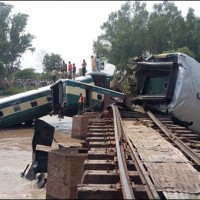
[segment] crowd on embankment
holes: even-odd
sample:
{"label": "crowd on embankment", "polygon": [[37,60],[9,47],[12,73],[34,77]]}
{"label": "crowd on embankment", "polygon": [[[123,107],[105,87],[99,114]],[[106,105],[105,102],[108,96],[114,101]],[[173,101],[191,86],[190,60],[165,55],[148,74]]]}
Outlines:
{"label": "crowd on embankment", "polygon": [[38,80],[31,78],[23,78],[25,79],[21,79],[7,80],[9,79],[0,80],[0,90],[7,90],[12,87],[17,87],[23,89],[25,89],[29,87],[41,87],[49,85],[53,82],[49,80]]}

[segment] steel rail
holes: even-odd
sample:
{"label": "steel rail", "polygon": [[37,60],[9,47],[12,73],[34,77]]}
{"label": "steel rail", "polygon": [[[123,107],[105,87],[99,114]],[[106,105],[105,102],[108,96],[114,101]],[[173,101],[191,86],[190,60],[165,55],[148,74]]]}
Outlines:
{"label": "steel rail", "polygon": [[146,111],[146,112],[148,115],[159,128],[174,142],[177,146],[191,158],[199,165],[200,165],[200,156],[196,153],[190,148],[187,146],[179,139],[175,136],[174,135],[171,131],[164,126],[160,120],[153,115],[150,111]]}
{"label": "steel rail", "polygon": [[146,188],[147,196],[148,194],[149,199],[160,199],[160,197],[157,191],[144,167],[138,156],[136,151],[133,146],[132,143],[129,138],[125,133],[124,129],[123,128],[122,120],[120,120],[121,126],[123,130],[123,137],[128,144],[130,150],[131,158],[135,161],[135,165],[137,170],[139,173],[142,180],[143,184],[145,184]]}
{"label": "steel rail", "polygon": [[111,106],[113,111],[114,125],[115,139],[117,155],[119,171],[121,184],[122,184],[122,191],[124,199],[135,199],[135,195],[134,197],[132,186],[129,180],[129,176],[127,167],[126,162],[125,156],[123,152],[123,144],[122,146],[119,138],[122,136],[122,129],[120,121],[120,116],[118,110],[114,105],[113,103]]}

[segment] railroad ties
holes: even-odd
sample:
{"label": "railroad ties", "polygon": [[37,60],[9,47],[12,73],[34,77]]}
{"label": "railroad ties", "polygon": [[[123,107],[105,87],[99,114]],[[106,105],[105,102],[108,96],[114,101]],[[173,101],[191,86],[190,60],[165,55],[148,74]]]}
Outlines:
{"label": "railroad ties", "polygon": [[90,121],[92,124],[88,126],[88,132],[86,141],[89,148],[88,155],[88,160],[85,161],[84,166],[84,172],[82,180],[82,184],[78,185],[77,195],[77,199],[122,199],[122,194],[119,188],[119,176],[117,170],[117,165],[115,145],[114,129],[113,120],[111,119],[95,119]]}
{"label": "railroad ties", "polygon": [[[174,124],[170,117],[166,116],[155,116],[149,112],[143,114],[125,111],[125,113],[121,112],[121,121],[115,121],[115,117],[108,118],[92,119],[88,128],[86,143],[88,147],[88,158],[84,163],[84,170],[81,182],[77,187],[77,199],[200,199],[199,153],[200,141],[199,136],[184,127]],[[122,129],[119,135],[116,134],[116,124],[122,124]],[[124,169],[125,174],[121,173]],[[122,157],[118,156],[122,153]],[[118,145],[120,149],[119,153]]]}

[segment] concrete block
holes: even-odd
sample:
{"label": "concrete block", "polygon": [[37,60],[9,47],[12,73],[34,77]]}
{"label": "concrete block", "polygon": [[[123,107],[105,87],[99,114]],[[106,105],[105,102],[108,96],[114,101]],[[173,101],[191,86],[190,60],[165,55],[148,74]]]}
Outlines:
{"label": "concrete block", "polygon": [[74,138],[82,139],[86,139],[88,130],[88,120],[93,118],[97,118],[99,117],[99,113],[93,112],[89,112],[85,113],[81,115],[77,115],[73,116],[72,125],[72,130],[71,137]]}

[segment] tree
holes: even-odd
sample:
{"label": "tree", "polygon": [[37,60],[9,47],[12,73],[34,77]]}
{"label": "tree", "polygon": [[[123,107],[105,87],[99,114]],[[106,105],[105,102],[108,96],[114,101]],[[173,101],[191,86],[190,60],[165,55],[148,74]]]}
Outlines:
{"label": "tree", "polygon": [[61,70],[62,62],[63,58],[62,60],[62,57],[58,54],[51,53],[50,56],[47,52],[47,55],[46,53],[43,59],[43,64],[46,71],[53,71],[51,70],[55,67],[59,72]]}
{"label": "tree", "polygon": [[195,58],[195,56],[193,52],[187,47],[181,47],[183,48],[179,48],[175,50],[170,50],[162,52],[163,53],[171,53],[178,52],[186,54],[193,58]]}
{"label": "tree", "polygon": [[184,20],[180,13],[174,3],[175,2],[169,2],[168,1],[158,4],[154,4],[153,8],[154,8],[153,12],[149,15],[148,26],[148,45],[148,50],[151,54],[155,54],[160,53],[165,50],[171,49],[175,49],[182,46],[182,44],[184,33],[183,35],[184,27]]}
{"label": "tree", "polygon": [[27,24],[28,16],[28,15],[20,13],[14,15],[10,15],[13,8],[11,5],[0,2],[0,59],[4,64],[6,71],[7,72],[8,72],[8,68],[14,65],[17,63],[19,64],[21,56],[24,53],[28,50],[33,51],[36,49],[32,47],[32,41],[34,38],[34,36],[28,33],[25,33],[25,29]]}
{"label": "tree", "polygon": [[117,66],[118,70],[124,71],[127,67],[128,61],[129,58],[139,54],[145,49],[144,41],[146,37],[146,26],[148,17],[148,13],[146,10],[146,3],[141,3],[140,1],[136,1],[132,3],[128,1],[121,6],[121,9],[116,12],[112,12],[109,16],[108,21],[104,23],[101,27],[103,31],[102,35],[98,36],[97,41],[93,41],[93,51],[100,54],[104,54],[109,61]]}
{"label": "tree", "polygon": [[185,18],[181,15],[181,11],[176,7],[173,1],[163,1],[162,3],[154,4],[152,13],[149,13],[146,9],[146,3],[138,1],[125,1],[120,10],[113,12],[109,15],[108,20],[101,25],[102,34],[98,36],[96,41],[93,41],[93,50],[95,53],[104,54],[112,64],[116,65],[118,70],[123,73],[130,63],[131,59],[132,58],[141,54],[145,55],[152,54],[156,54],[168,51],[173,51],[186,52],[195,59],[200,62],[200,18],[194,15],[194,9],[190,8],[189,7],[187,15]]}
{"label": "tree", "polygon": [[14,77],[17,78],[23,79],[24,78],[36,78],[37,77],[37,73],[34,72],[35,69],[29,68],[25,68],[27,69],[19,70],[18,71],[14,73]]}
{"label": "tree", "polygon": [[5,76],[5,71],[4,64],[1,60],[0,63],[0,77],[2,80]]}

